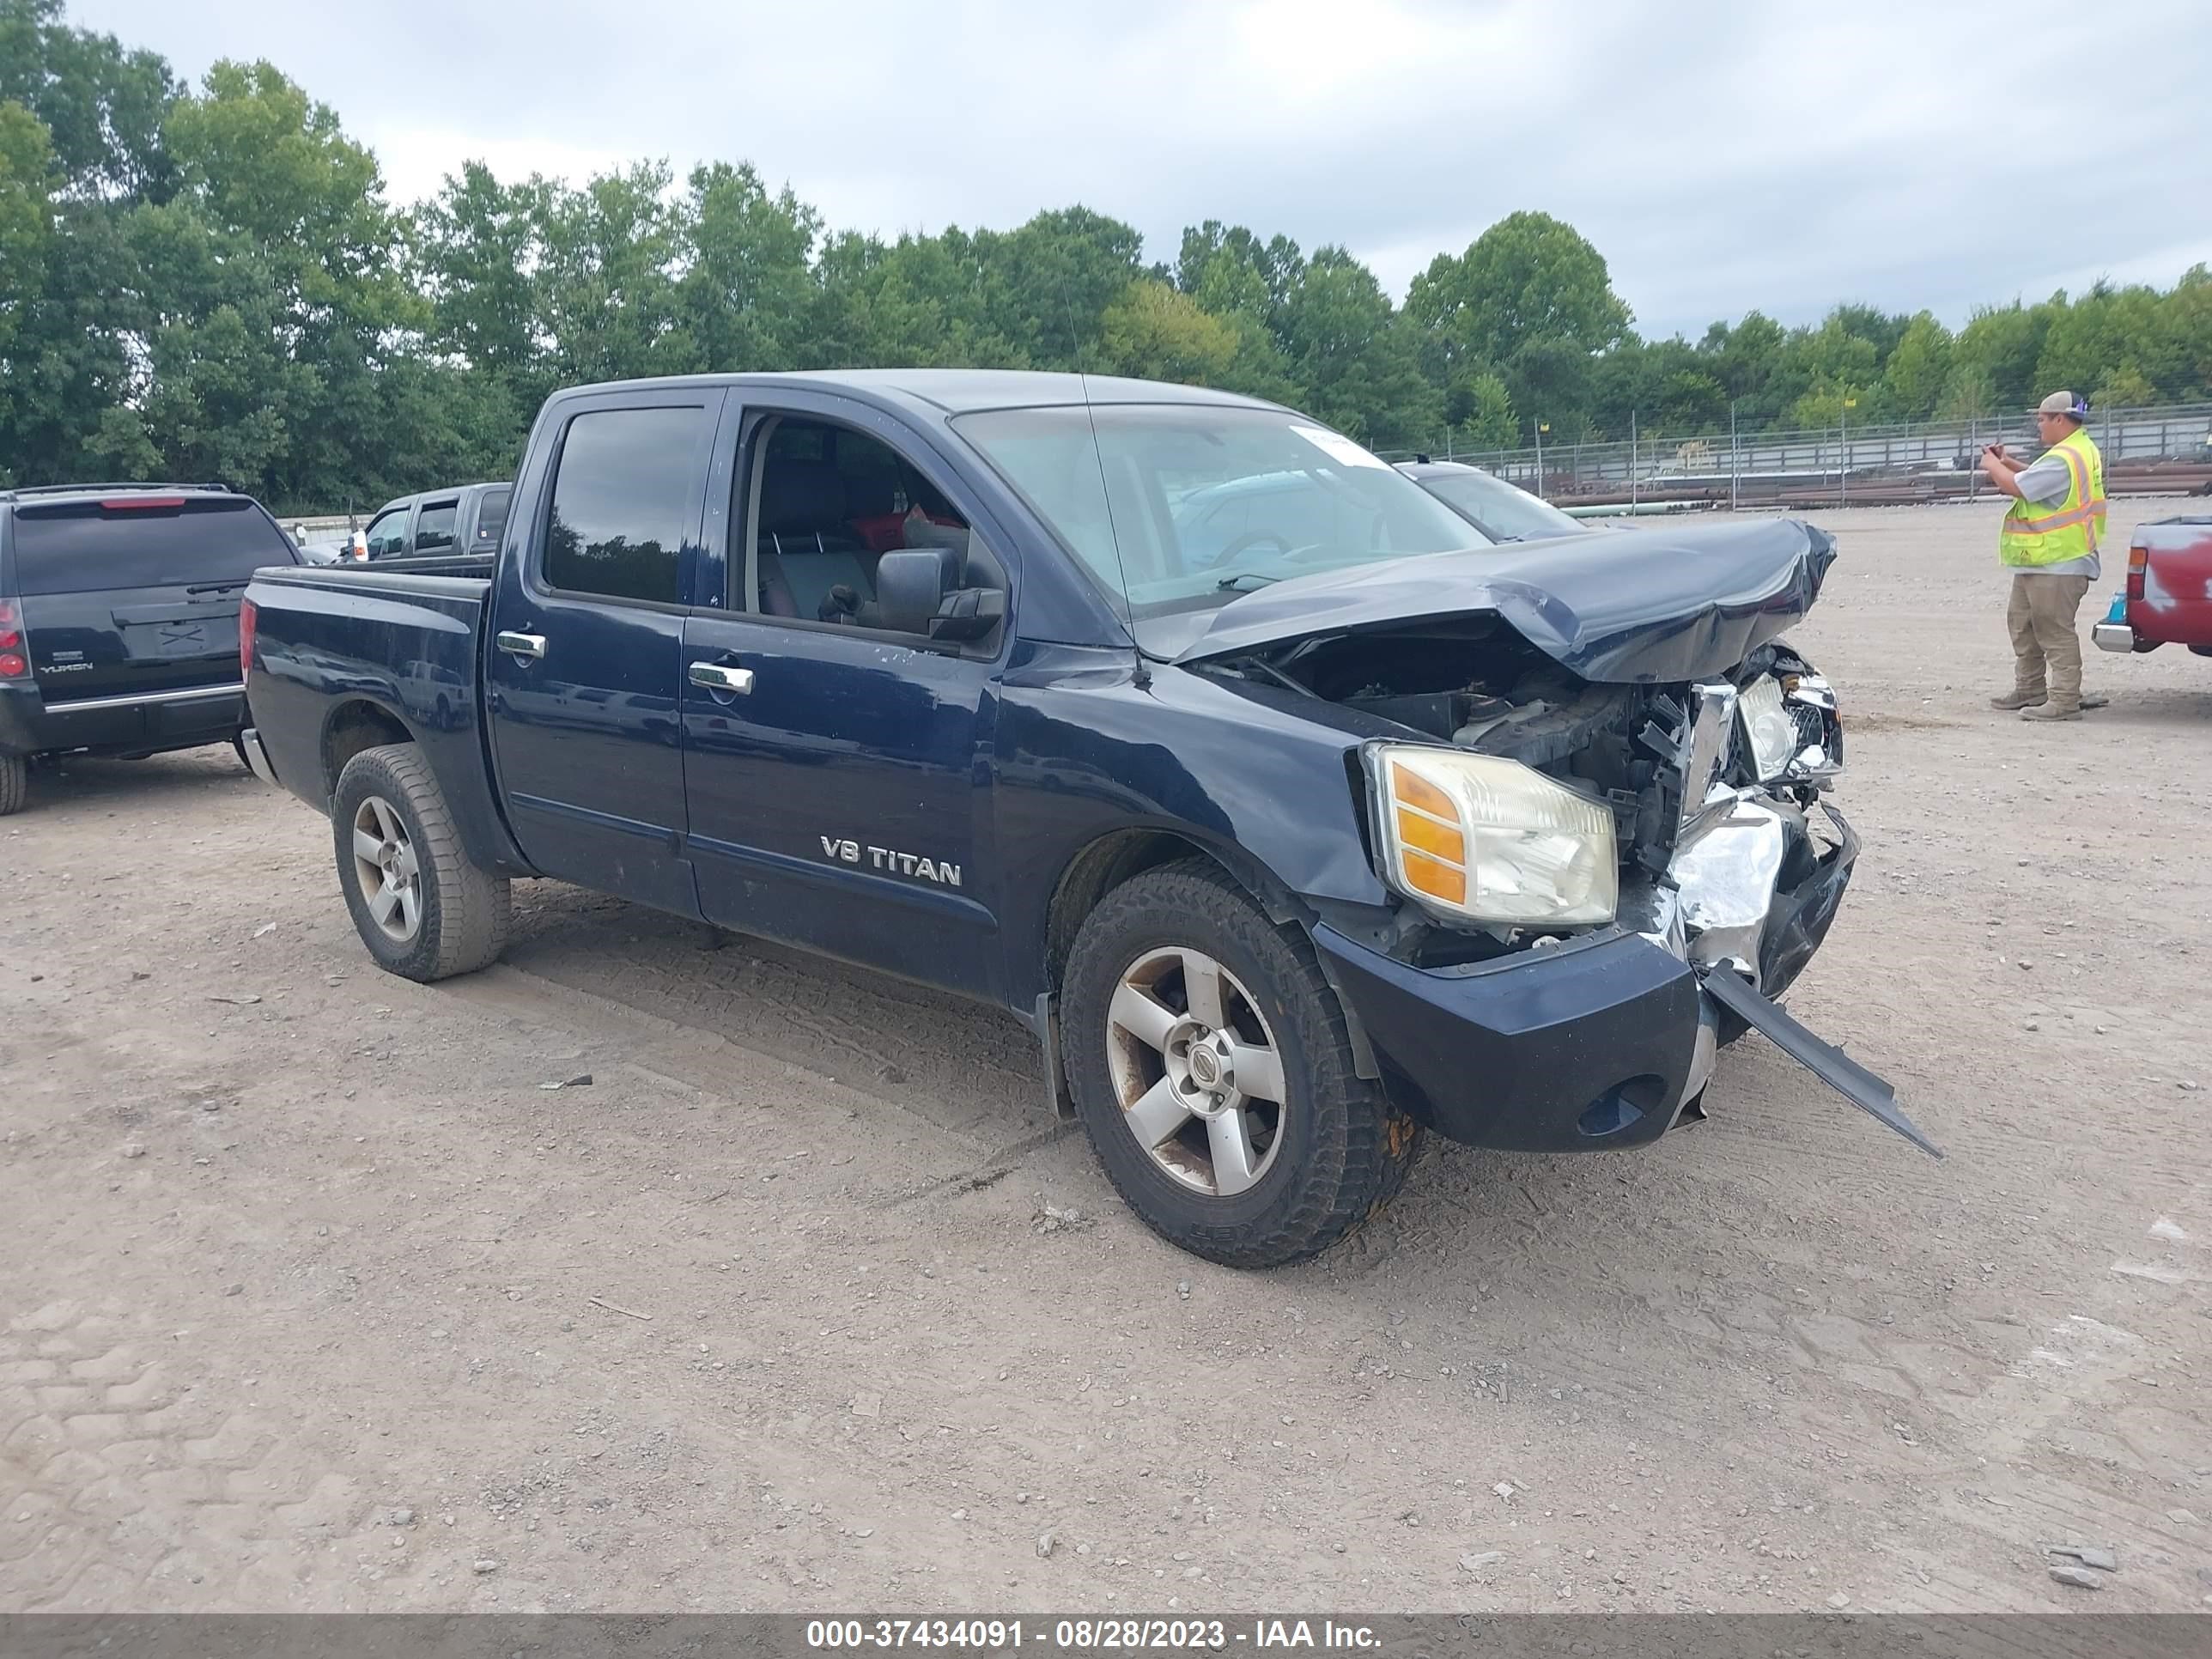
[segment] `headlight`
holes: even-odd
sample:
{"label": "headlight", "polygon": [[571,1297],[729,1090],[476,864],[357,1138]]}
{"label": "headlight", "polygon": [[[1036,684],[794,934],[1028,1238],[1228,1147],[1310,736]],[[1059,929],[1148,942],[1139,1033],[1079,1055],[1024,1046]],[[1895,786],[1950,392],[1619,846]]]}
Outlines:
{"label": "headlight", "polygon": [[1784,689],[1779,680],[1767,675],[1741,692],[1738,702],[1738,715],[1757,779],[1765,783],[1782,777],[1798,752],[1802,741],[1796,720],[1785,704]]}
{"label": "headlight", "polygon": [[1473,921],[1556,927],[1598,924],[1613,920],[1618,902],[1618,860],[1612,811],[1516,761],[1419,745],[1377,744],[1366,754],[1380,808],[1378,834],[1388,880],[1399,891],[1439,913]]}

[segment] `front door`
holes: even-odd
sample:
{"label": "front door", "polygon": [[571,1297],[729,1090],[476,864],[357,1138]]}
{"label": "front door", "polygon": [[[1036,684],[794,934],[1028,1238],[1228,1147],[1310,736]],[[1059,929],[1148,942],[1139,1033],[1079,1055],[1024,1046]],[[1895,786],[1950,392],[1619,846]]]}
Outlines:
{"label": "front door", "polygon": [[538,462],[519,484],[515,510],[531,526],[495,580],[486,672],[489,726],[498,777],[521,849],[546,874],[681,914],[697,915],[696,890],[679,842],[684,825],[684,763],[678,724],[686,582],[696,562],[704,483],[722,393],[708,389],[599,395],[563,405],[549,463]]}
{"label": "front door", "polygon": [[[694,611],[684,629],[683,704],[690,818],[687,839],[706,919],[733,929],[781,939],[881,969],[988,996],[1000,975],[985,806],[999,639],[949,647],[876,625],[872,572],[884,550],[965,539],[975,517],[942,462],[916,466],[884,420],[854,409],[845,421],[824,417],[838,403],[793,395],[780,407],[745,410],[742,441],[716,470],[732,481],[721,587],[730,603]],[[1005,571],[977,544],[963,580],[1005,586]]]}

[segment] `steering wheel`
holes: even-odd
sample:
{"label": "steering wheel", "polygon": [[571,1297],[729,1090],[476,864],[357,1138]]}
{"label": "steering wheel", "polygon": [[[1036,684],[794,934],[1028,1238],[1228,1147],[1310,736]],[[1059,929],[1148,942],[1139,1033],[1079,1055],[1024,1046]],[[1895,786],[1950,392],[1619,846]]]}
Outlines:
{"label": "steering wheel", "polygon": [[1261,529],[1249,532],[1234,539],[1200,568],[1208,569],[1217,568],[1249,549],[1261,543],[1271,543],[1287,557],[1292,550],[1285,537],[1273,530]]}

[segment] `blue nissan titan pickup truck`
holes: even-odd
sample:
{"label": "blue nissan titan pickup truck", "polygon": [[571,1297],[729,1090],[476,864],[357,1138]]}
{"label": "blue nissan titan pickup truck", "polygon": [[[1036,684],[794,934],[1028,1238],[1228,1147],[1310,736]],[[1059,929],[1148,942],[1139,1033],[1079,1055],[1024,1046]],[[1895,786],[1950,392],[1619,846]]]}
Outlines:
{"label": "blue nissan titan pickup truck", "polygon": [[1638,1146],[1696,1115],[1720,1045],[1755,1026],[1874,1116],[1934,1152],[1883,1083],[1775,1006],[1828,931],[1858,847],[1826,798],[1844,754],[1834,691],[1780,637],[1813,604],[1834,550],[1820,530],[1778,520],[1498,545],[1358,444],[1286,408],[1197,388],[1066,374],[921,370],[654,380],[557,392],[536,419],[495,557],[262,571],[247,592],[240,631],[255,770],[329,816],[340,886],[367,949],[387,970],[426,982],[484,966],[503,949],[512,878],[550,878],[1006,1006],[1036,1032],[1054,1104],[1079,1117],[1109,1178],[1143,1219],[1175,1244],[1230,1266],[1273,1266],[1322,1250],[1393,1195],[1426,1128],[1477,1146],[1540,1152]]}

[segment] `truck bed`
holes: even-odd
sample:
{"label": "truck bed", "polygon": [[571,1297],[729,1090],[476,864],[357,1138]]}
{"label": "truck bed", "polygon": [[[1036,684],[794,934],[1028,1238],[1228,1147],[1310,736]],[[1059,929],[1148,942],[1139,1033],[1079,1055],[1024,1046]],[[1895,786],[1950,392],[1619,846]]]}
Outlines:
{"label": "truck bed", "polygon": [[248,683],[252,719],[279,784],[325,813],[338,769],[361,747],[412,738],[436,771],[470,852],[489,867],[526,872],[494,798],[482,702],[482,626],[491,590],[489,560],[464,556],[258,571],[245,597],[255,609],[255,663]]}

